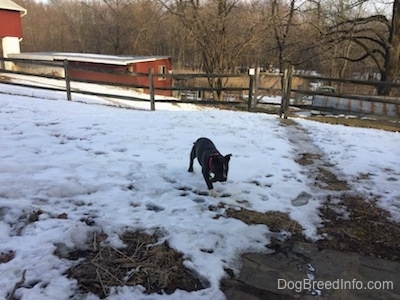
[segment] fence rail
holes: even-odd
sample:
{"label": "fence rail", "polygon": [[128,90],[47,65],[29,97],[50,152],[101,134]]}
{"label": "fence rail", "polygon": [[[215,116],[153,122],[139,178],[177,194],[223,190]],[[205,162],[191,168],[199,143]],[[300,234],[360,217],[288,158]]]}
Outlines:
{"label": "fence rail", "polygon": [[[377,91],[382,87],[391,87],[395,95],[400,95],[400,83],[365,80],[336,78],[319,76],[314,76],[303,74],[294,74],[293,78],[297,77],[302,79],[306,82],[316,82],[323,86],[321,89],[311,90],[302,86],[295,88],[291,86],[287,87],[283,87],[283,96],[289,88],[291,94],[295,94],[295,99],[304,98],[312,98],[312,103],[308,107],[312,109],[321,109],[327,111],[340,111],[367,114],[379,114],[393,117],[400,118],[400,96],[385,96],[377,95]],[[284,104],[285,98],[282,98],[280,114],[286,118],[288,115],[288,107]],[[348,92],[349,88],[354,90],[357,88],[364,93],[356,93]],[[330,92],[324,91],[323,84],[333,89]],[[292,66],[286,65],[284,75],[286,70],[292,68]],[[336,89],[341,90],[347,90],[347,92],[335,91]],[[296,106],[303,106],[295,103]]]}
{"label": "fence rail", "polygon": [[[68,61],[46,61],[0,58],[0,72],[4,75],[11,74],[24,75],[57,80],[64,82],[63,86],[56,87],[14,82],[0,79],[0,82],[20,86],[66,92],[68,101],[72,99],[74,94],[82,94],[133,101],[149,102],[151,110],[155,110],[155,103],[160,102],[197,104],[202,105],[214,105],[230,107],[236,107],[250,111],[257,110],[260,105],[259,101],[262,96],[281,95],[279,114],[282,117],[287,118],[289,114],[289,107],[293,105],[305,108],[315,108],[315,103],[304,104],[303,98],[316,99],[321,96],[331,100],[318,103],[330,103],[327,109],[335,109],[331,104],[334,99],[347,99],[351,101],[356,100],[371,103],[380,103],[384,105],[394,105],[395,116],[400,118],[400,102],[399,97],[384,97],[373,94],[378,88],[383,86],[392,88],[400,92],[400,83],[395,83],[333,78],[327,77],[295,74],[292,66],[287,64],[282,74],[261,74],[257,71],[249,74],[194,74],[188,73],[156,74],[151,70],[147,73],[130,73],[118,72],[101,69],[85,68],[73,66],[74,70],[88,71],[93,72],[146,78],[148,84],[132,84],[117,82],[107,82],[88,79],[70,78],[70,65]],[[149,91],[148,99],[139,98],[132,95],[125,95],[102,93],[89,89],[75,88],[76,83],[98,84],[125,88],[142,89]],[[369,94],[357,94],[338,92],[327,92],[316,89],[311,89],[311,82],[323,85],[351,85],[353,89],[361,87],[368,87]],[[169,87],[160,87],[155,85],[155,80],[159,77],[169,77],[173,79],[173,84]],[[175,97],[156,99],[157,91],[171,91],[181,98]],[[216,79],[221,83],[215,87],[209,86],[209,80]],[[215,99],[215,95],[224,95],[227,100]],[[10,68],[9,63],[15,66]],[[296,99],[294,103],[289,100]]]}

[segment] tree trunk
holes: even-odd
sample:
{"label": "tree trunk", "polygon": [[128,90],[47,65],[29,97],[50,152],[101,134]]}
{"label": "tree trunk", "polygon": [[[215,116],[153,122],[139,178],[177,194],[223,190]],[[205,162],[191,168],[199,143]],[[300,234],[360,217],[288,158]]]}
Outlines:
{"label": "tree trunk", "polygon": [[[398,76],[400,72],[400,14],[400,8],[399,1],[395,0],[393,4],[393,11],[391,28],[389,33],[388,48],[386,54],[384,66],[384,70],[381,75],[382,75],[381,81],[392,82],[396,82]],[[382,86],[378,88],[378,95],[391,95],[392,91],[392,88],[387,86]]]}

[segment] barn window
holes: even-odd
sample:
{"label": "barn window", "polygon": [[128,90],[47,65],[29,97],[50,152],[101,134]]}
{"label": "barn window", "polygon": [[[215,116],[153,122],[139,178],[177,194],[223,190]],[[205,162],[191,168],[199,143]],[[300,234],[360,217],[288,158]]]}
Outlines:
{"label": "barn window", "polygon": [[[159,66],[158,67],[158,74],[163,75],[167,73],[167,67],[165,65],[161,65]],[[166,80],[166,76],[160,76],[159,78],[158,76],[158,80]]]}

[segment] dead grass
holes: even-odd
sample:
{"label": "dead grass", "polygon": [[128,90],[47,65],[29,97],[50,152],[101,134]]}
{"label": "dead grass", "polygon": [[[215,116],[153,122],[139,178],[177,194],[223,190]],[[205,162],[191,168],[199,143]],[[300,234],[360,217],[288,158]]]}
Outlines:
{"label": "dead grass", "polygon": [[341,117],[331,116],[333,117],[327,116],[314,116],[309,118],[309,119],[320,122],[324,123],[333,124],[340,124],[354,127],[371,128],[378,129],[395,132],[400,132],[400,119],[396,118],[384,117],[373,117],[365,118],[361,117],[351,118]]}
{"label": "dead grass", "polygon": [[326,168],[322,167],[318,167],[318,171],[316,179],[316,185],[323,189],[335,191],[342,191],[349,190],[350,188],[346,181],[339,180],[336,175]]}
{"label": "dead grass", "polygon": [[263,224],[267,225],[272,232],[279,232],[284,231],[289,233],[293,236],[301,236],[303,229],[299,223],[293,220],[285,213],[272,211],[264,213],[261,213],[245,209],[237,210],[230,208],[226,210],[226,216],[229,217],[238,219],[242,221],[247,224]]}
{"label": "dead grass", "polygon": [[[332,249],[340,251],[348,251],[357,252],[363,255],[369,255],[391,260],[400,260],[400,224],[388,220],[389,213],[377,207],[374,203],[368,202],[361,198],[352,196],[343,196],[340,202],[335,204],[329,202],[329,198],[320,212],[323,222],[323,227],[318,229],[318,234],[326,237],[316,242],[319,247],[325,249]],[[291,220],[288,214],[279,212],[268,212],[264,214],[244,209],[239,210],[229,209],[225,212],[227,216],[241,220],[247,224],[266,224],[272,232],[279,232],[283,231],[291,233],[288,238],[284,243],[288,245],[293,244],[294,241],[304,241],[307,239],[302,235],[302,226],[295,221]],[[270,247],[275,247],[273,242]],[[340,211],[344,212],[342,215]]]}
{"label": "dead grass", "polygon": [[85,258],[82,262],[68,270],[67,274],[69,278],[74,278],[78,281],[80,291],[83,293],[91,292],[97,295],[101,298],[105,298],[109,295],[111,287],[124,286],[135,286],[140,285],[144,287],[146,293],[162,293],[171,294],[177,289],[192,291],[199,290],[204,288],[199,279],[191,272],[184,267],[182,255],[172,249],[165,243],[157,244],[157,237],[153,235],[149,235],[142,232],[126,232],[121,238],[127,247],[120,249],[104,244],[105,235],[94,235],[90,250],[77,250],[70,253],[69,259]]}
{"label": "dead grass", "polygon": [[[369,255],[392,260],[400,260],[400,224],[388,220],[389,213],[377,207],[374,202],[369,202],[357,196],[343,195],[339,202],[331,203],[329,197],[321,212],[321,216],[324,220],[323,227],[319,228],[318,233],[328,236],[327,238],[318,242],[318,245],[324,248],[340,250],[341,251],[354,251],[364,255]],[[344,210],[344,214],[339,212]]]}

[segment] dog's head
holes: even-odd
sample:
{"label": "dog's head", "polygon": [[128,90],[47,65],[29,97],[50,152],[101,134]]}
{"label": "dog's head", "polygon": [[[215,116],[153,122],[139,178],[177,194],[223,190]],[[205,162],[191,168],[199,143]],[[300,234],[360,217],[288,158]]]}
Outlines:
{"label": "dog's head", "polygon": [[222,182],[226,181],[228,176],[229,165],[230,157],[233,155],[229,154],[224,156],[221,155],[217,156],[213,156],[210,162],[210,180],[213,182],[218,182],[216,181]]}

